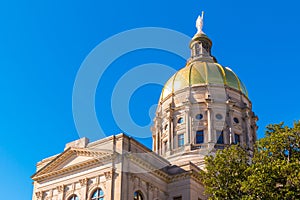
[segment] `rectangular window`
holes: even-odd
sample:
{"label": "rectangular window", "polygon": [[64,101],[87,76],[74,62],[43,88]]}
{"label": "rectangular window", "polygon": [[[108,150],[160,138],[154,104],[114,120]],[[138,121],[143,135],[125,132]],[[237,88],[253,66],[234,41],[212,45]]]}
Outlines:
{"label": "rectangular window", "polygon": [[180,134],[179,136],[178,134],[178,147],[182,147],[184,144],[184,134]]}
{"label": "rectangular window", "polygon": [[235,140],[235,144],[241,143],[240,142],[240,135],[238,134],[234,134]]}
{"label": "rectangular window", "polygon": [[174,197],[173,200],[182,200],[182,196],[176,196],[178,197]]}
{"label": "rectangular window", "polygon": [[166,153],[168,148],[167,147],[167,141],[165,141],[164,144],[164,153]]}
{"label": "rectangular window", "polygon": [[217,144],[224,144],[224,140],[223,131],[216,131],[217,135]]}
{"label": "rectangular window", "polygon": [[204,143],[204,134],[203,130],[200,130],[196,132],[196,144],[200,144]]}

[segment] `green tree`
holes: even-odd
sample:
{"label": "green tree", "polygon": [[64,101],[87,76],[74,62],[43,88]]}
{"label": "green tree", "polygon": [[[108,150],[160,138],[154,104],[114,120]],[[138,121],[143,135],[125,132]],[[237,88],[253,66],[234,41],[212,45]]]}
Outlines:
{"label": "green tree", "polygon": [[246,171],[249,168],[247,152],[241,147],[236,145],[233,145],[222,151],[217,151],[215,156],[210,155],[205,158],[206,170],[202,172],[202,181],[206,188],[206,193],[210,195],[210,199],[241,199],[245,193],[241,190],[242,184],[247,178]]}
{"label": "green tree", "polygon": [[206,188],[206,192],[210,195],[210,199],[286,199],[300,199],[300,121],[294,123],[293,127],[284,126],[283,123],[267,126],[266,137],[261,139],[256,142],[255,149],[253,153],[253,157],[249,157],[245,149],[234,145],[222,151],[218,151],[215,156],[207,156],[205,160],[206,164],[206,170],[202,172],[203,182]]}
{"label": "green tree", "polygon": [[293,127],[290,128],[282,123],[267,126],[266,137],[261,139],[257,142],[251,166],[246,170],[249,175],[243,185],[242,189],[247,195],[247,199],[300,199],[300,126],[300,122],[295,122]]}

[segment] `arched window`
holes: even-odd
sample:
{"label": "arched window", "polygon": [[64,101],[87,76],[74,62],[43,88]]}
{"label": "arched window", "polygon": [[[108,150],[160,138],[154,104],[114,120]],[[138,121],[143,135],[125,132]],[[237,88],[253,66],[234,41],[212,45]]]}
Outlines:
{"label": "arched window", "polygon": [[134,193],[134,200],[143,200],[143,193],[142,195],[141,191],[137,191],[135,192]]}
{"label": "arched window", "polygon": [[77,195],[73,195],[67,200],[79,200],[79,199]]}
{"label": "arched window", "polygon": [[102,189],[100,188],[99,188],[95,190],[91,197],[91,200],[104,200],[104,193]]}

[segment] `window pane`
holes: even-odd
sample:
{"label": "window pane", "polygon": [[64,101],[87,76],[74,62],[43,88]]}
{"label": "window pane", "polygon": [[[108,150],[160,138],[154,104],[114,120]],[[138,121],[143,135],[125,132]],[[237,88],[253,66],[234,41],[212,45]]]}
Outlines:
{"label": "window pane", "polygon": [[204,134],[203,130],[199,130],[201,131],[197,131],[196,134],[196,144],[199,144],[204,143]]}
{"label": "window pane", "polygon": [[233,135],[235,136],[235,144],[240,143],[240,135],[237,134]]}
{"label": "window pane", "polygon": [[141,192],[140,191],[136,191],[135,193],[134,191],[134,200],[143,200],[143,196]]}
{"label": "window pane", "polygon": [[223,131],[217,131],[217,144],[224,144],[224,142]]}
{"label": "window pane", "polygon": [[178,147],[180,147],[184,145],[184,134],[180,134],[179,136],[178,134]]}
{"label": "window pane", "polygon": [[104,194],[103,190],[99,188],[99,189],[96,190],[93,194],[91,199],[94,200],[103,200],[104,198]]}
{"label": "window pane", "polygon": [[97,190],[93,193],[92,198],[92,199],[96,199],[98,195],[97,194],[98,191]]}
{"label": "window pane", "polygon": [[102,196],[104,195],[104,194],[103,190],[100,189],[99,193],[101,197]]}

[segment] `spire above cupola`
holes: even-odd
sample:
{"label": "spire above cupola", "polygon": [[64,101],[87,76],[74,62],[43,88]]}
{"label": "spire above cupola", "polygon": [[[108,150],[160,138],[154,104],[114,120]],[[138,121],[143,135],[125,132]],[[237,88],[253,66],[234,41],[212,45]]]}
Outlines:
{"label": "spire above cupola", "polygon": [[204,17],[204,13],[202,10],[202,14],[201,16],[199,15],[196,21],[196,24],[197,32],[192,39],[190,43],[191,55],[190,62],[197,61],[212,62],[216,62],[216,60],[211,54],[212,41],[209,38],[203,31]]}
{"label": "spire above cupola", "polygon": [[203,30],[201,29],[203,29],[203,25],[204,11],[202,11],[202,15],[201,16],[199,15],[196,21],[197,34],[204,34]]}

